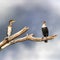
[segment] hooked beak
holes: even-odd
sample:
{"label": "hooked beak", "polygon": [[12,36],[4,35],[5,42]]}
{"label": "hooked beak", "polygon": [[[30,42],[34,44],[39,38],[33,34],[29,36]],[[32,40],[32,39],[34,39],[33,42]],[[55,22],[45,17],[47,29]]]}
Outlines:
{"label": "hooked beak", "polygon": [[14,22],[16,21],[11,21]]}

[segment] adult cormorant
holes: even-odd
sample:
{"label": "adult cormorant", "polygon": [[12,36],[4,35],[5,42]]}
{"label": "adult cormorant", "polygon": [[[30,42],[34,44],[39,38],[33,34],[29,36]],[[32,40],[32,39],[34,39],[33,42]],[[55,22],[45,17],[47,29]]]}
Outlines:
{"label": "adult cormorant", "polygon": [[[42,32],[43,36],[47,38],[47,37],[49,34],[49,33],[48,29],[46,25],[46,21],[43,21],[42,28]],[[47,43],[49,41],[47,40],[43,41]]]}

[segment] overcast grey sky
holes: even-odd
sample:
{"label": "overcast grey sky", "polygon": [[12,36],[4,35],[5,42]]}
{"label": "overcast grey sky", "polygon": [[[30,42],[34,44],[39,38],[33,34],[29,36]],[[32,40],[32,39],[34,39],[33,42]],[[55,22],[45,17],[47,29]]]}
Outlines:
{"label": "overcast grey sky", "polygon": [[14,19],[16,21],[13,25],[13,32],[12,34],[16,33],[18,31],[24,27],[24,26],[28,26],[30,29],[22,36],[25,36],[28,32],[29,34],[32,33],[36,35],[34,36],[41,37],[42,37],[41,29],[42,23],[45,19],[46,20],[48,28],[49,28],[49,35],[56,34],[59,36],[53,40],[49,41],[47,44],[43,42],[39,42],[27,41],[15,44],[6,48],[2,51],[0,53],[0,60],[60,60],[60,0],[0,0],[0,41],[2,41],[2,40],[6,35],[6,31],[8,24],[8,22],[10,19]]}

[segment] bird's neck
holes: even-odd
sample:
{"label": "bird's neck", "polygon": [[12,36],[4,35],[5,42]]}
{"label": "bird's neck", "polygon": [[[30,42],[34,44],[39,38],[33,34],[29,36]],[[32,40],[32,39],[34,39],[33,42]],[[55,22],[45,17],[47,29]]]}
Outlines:
{"label": "bird's neck", "polygon": [[47,27],[45,23],[44,25],[43,23],[42,28]]}
{"label": "bird's neck", "polygon": [[12,23],[9,23],[9,26],[12,26]]}

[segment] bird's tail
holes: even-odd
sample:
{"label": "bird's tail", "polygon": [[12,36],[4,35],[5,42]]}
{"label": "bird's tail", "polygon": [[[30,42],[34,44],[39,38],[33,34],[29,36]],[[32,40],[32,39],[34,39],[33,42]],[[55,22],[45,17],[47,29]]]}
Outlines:
{"label": "bird's tail", "polygon": [[43,42],[48,43],[48,40],[46,40]]}
{"label": "bird's tail", "polygon": [[[48,40],[43,41],[46,43],[48,43]],[[46,38],[47,40],[47,37]]]}

